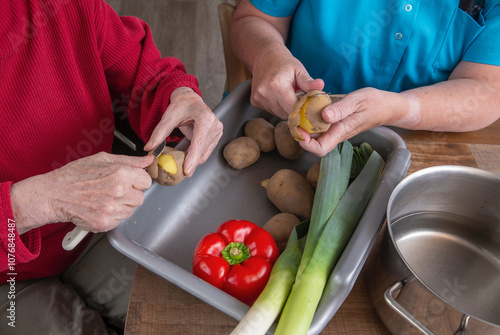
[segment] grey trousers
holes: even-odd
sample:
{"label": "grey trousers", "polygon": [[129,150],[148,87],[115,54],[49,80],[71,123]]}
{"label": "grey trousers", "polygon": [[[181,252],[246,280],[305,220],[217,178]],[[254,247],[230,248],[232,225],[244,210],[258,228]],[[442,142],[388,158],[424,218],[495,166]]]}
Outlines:
{"label": "grey trousers", "polygon": [[[121,254],[112,247],[104,234],[96,234],[82,255],[59,277],[21,281],[15,284],[15,299],[8,298],[10,288],[8,284],[0,285],[0,334],[45,335],[56,335],[117,334],[112,328],[123,328],[124,326],[136,263]],[[15,303],[14,320],[12,316],[12,309],[8,311],[13,300]]]}

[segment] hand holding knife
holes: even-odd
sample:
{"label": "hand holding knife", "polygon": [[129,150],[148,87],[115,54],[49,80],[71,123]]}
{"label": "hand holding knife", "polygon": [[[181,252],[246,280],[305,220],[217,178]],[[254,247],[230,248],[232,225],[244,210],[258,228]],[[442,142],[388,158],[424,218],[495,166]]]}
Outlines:
{"label": "hand holding knife", "polygon": [[[90,232],[77,226],[75,228],[71,231],[66,234],[62,242],[63,249],[68,251],[74,249],[87,235]],[[166,143],[164,140],[159,146],[153,149],[152,153],[155,157],[159,157],[166,145]]]}

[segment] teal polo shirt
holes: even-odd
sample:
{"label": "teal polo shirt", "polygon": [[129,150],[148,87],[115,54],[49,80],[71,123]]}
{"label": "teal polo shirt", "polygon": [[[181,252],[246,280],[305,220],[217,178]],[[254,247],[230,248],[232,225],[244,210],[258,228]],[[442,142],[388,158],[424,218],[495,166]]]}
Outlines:
{"label": "teal polo shirt", "polygon": [[251,0],[254,6],[266,14],[277,17],[293,16],[287,44],[293,55],[301,61],[313,78],[322,78],[325,82],[325,90],[332,93],[347,93],[365,87],[370,87],[397,92],[417,87],[424,86],[447,80],[451,72],[461,60],[496,65],[500,65],[500,0],[485,1],[484,8],[476,19],[459,8],[459,0],[404,0],[363,0],[349,1],[325,0]]}

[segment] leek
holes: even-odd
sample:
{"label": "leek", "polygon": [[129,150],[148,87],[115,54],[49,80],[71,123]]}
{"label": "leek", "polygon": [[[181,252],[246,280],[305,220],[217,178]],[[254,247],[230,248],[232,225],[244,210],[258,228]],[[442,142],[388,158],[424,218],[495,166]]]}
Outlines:
{"label": "leek", "polygon": [[269,330],[283,308],[291,290],[296,277],[297,270],[301,259],[306,237],[304,237],[289,243],[274,265],[270,275],[269,281],[262,292],[241,321],[231,333],[231,335],[244,335],[242,334],[255,335],[264,334]]}
{"label": "leek", "polygon": [[275,334],[278,335],[307,334],[317,307],[330,274],[348,242],[358,223],[377,185],[384,164],[383,160],[377,152],[373,151],[361,172],[348,188],[338,203],[317,241],[313,254],[302,272],[296,279],[282,312]]}
{"label": "leek", "polygon": [[366,163],[370,156],[373,151],[372,147],[366,142],[364,142],[358,147],[354,147],[353,154],[353,160],[351,170],[351,180],[355,179],[358,175]]}
{"label": "leek", "polygon": [[345,141],[330,152],[321,159],[319,176],[312,210],[308,236],[300,266],[298,272],[298,277],[306,267],[310,260],[317,242],[322,232],[325,225],[348,186],[350,178],[350,174],[353,156],[353,146],[349,141]]}

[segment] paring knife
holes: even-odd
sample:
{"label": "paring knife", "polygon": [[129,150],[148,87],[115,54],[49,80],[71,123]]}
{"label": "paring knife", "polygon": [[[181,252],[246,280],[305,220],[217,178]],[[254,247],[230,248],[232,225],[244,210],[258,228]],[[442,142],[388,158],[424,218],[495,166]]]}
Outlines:
{"label": "paring knife", "polygon": [[[68,251],[74,249],[85,237],[89,232],[89,231],[83,229],[75,225],[75,228],[71,231],[66,234],[62,242],[63,249]],[[151,153],[156,157],[159,157],[166,145],[166,141],[163,141],[160,145],[153,149]]]}

